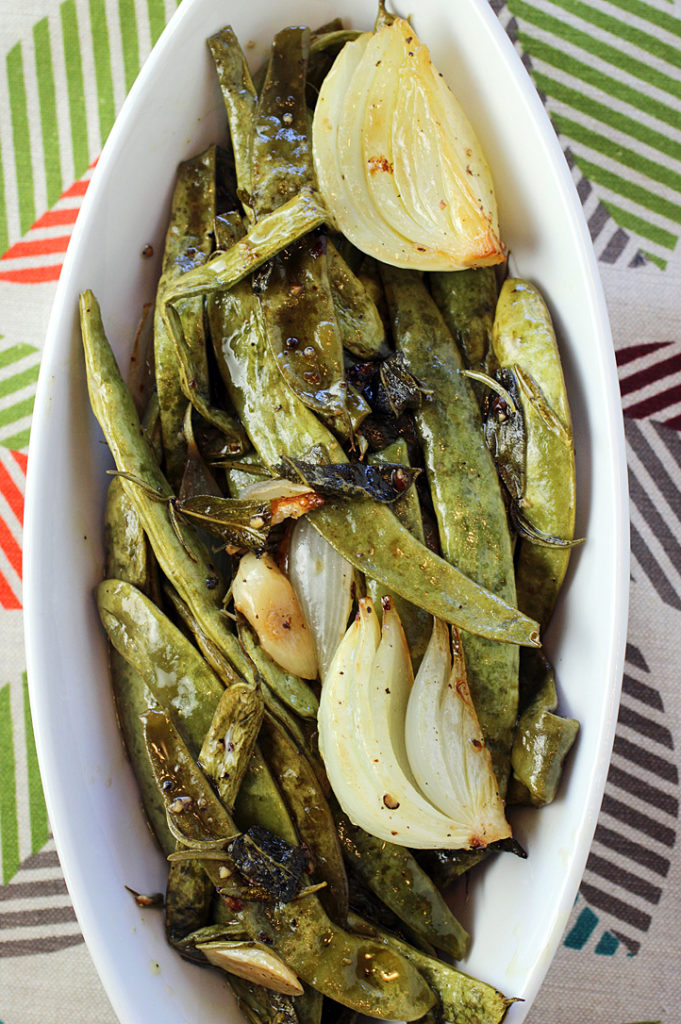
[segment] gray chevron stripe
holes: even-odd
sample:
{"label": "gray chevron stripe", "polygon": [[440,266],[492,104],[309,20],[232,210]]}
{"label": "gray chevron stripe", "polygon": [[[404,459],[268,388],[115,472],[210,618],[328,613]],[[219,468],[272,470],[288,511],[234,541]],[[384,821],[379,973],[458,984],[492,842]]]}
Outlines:
{"label": "gray chevron stripe", "polygon": [[640,572],[647,577],[663,602],[674,608],[681,608],[681,545],[678,540],[681,527],[681,439],[676,431],[652,421],[625,418],[625,430],[628,448],[629,482],[630,486],[632,575],[635,579]]}
{"label": "gray chevron stripe", "polygon": [[627,647],[625,681],[617,733],[600,816],[580,891],[581,897],[599,913],[599,925],[605,925],[631,955],[639,951],[643,937],[650,927],[652,908],[660,902],[670,867],[671,852],[676,844],[679,809],[678,770],[668,754],[674,750],[672,735],[665,722],[664,703],[656,687],[645,658],[638,648],[631,644]]}
{"label": "gray chevron stripe", "polygon": [[60,950],[83,942],[82,937],[61,870],[54,844],[51,839],[44,848],[26,859],[10,882],[0,888],[0,958],[17,957]]}

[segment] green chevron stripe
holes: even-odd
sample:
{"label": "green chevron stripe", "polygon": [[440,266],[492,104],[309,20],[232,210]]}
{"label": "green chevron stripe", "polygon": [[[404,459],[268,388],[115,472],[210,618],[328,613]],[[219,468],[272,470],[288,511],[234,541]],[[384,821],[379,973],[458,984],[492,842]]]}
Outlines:
{"label": "green chevron stripe", "polygon": [[39,371],[39,366],[35,365],[9,377],[0,380],[0,397],[5,397],[33,383],[37,382]]}
{"label": "green chevron stripe", "polygon": [[35,853],[41,849],[49,839],[50,833],[49,823],[39,768],[31,715],[26,672],[24,672],[22,689],[23,695],[24,722],[26,741],[28,790],[31,838],[31,852]]}
{"label": "green chevron stripe", "polygon": [[5,192],[4,170],[1,145],[0,148],[0,256],[9,248],[9,228],[7,214],[7,206]]}
{"label": "green chevron stripe", "polygon": [[[674,191],[681,194],[681,175],[664,165],[658,163],[623,145],[613,148],[612,140],[563,115],[555,114],[552,119],[558,131],[597,152]],[[664,216],[681,223],[681,207],[666,200],[656,192],[646,190],[649,194],[649,200],[657,203],[649,207]]]}
{"label": "green chevron stripe", "polygon": [[126,91],[129,91],[134,82],[140,67],[140,60],[137,21],[135,5],[135,0],[119,0],[119,15],[123,52],[123,57]]}
{"label": "green chevron stripe", "polygon": [[536,71],[534,77],[536,84],[540,91],[581,113],[601,122],[659,152],[675,160],[681,161],[681,143],[620,112],[553,78]]}
{"label": "green chevron stripe", "polygon": [[20,865],[18,815],[16,785],[16,769],[10,699],[10,686],[7,684],[0,689],[0,839],[2,846],[2,880],[4,885],[15,874]]}
{"label": "green chevron stripe", "polygon": [[586,4],[580,0],[552,0],[553,4],[567,13],[586,22],[627,42],[675,67],[681,68],[681,51],[659,39],[639,29],[628,21],[623,21],[608,14],[595,5]]}
{"label": "green chevron stripe", "polygon": [[106,20],[106,5],[105,0],[90,0],[90,14],[95,72],[98,100],[98,110],[101,141],[102,145],[115,119],[115,108],[113,82],[108,28]]}
{"label": "green chevron stripe", "polygon": [[147,7],[152,47],[156,42],[165,26],[165,7],[164,0],[147,0]]}
{"label": "green chevron stripe", "polygon": [[523,50],[533,58],[543,61],[586,84],[633,107],[666,124],[675,124],[679,118],[679,112],[673,108],[615,78],[605,74],[592,66],[578,60],[561,50],[554,48],[540,40],[521,32],[518,37]]}
{"label": "green chevron stripe", "polygon": [[61,167],[61,160],[52,53],[48,22],[46,17],[35,25],[33,30],[36,73],[38,90],[48,206],[52,206],[59,198],[63,189]]}
{"label": "green chevron stripe", "polygon": [[660,269],[664,271],[668,265],[668,261],[660,257],[656,254],[645,250],[641,250],[643,256],[648,260],[654,264]]}
{"label": "green chevron stripe", "polygon": [[27,231],[35,219],[34,181],[23,60],[21,44],[17,43],[8,53],[6,62],[15,159],[20,226],[22,234]]}
{"label": "green chevron stripe", "polygon": [[645,3],[640,0],[610,0],[611,4],[670,33],[681,37],[681,20],[666,12],[658,9],[651,4]]}
{"label": "green chevron stripe", "polygon": [[[626,210],[608,200],[602,200],[603,204],[616,222],[620,226],[669,250],[673,250],[677,241],[677,237],[669,232]],[[584,161],[578,158],[577,162],[584,172]]]}
{"label": "green chevron stripe", "polygon": [[580,156],[575,156],[583,172],[592,183],[602,185],[611,191],[652,212],[676,222],[681,223],[681,206],[665,199],[664,197],[641,186]]}
{"label": "green chevron stripe", "polygon": [[4,349],[0,349],[0,369],[12,364],[32,354],[39,355],[39,350],[25,343],[21,343]]}
{"label": "green chevron stripe", "polygon": [[0,444],[3,447],[12,451],[18,452],[28,447],[30,438],[30,426],[14,434],[0,439]]}
{"label": "green chevron stripe", "polygon": [[637,78],[671,95],[681,98],[681,82],[630,55],[625,48],[618,48],[605,43],[561,20],[539,10],[523,0],[509,0],[509,9],[516,18],[520,18],[540,29],[557,37],[591,54]]}
{"label": "green chevron stripe", "polygon": [[[34,395],[0,411],[0,428],[14,423],[21,419],[31,415],[34,404]],[[5,442],[6,447],[8,442]]]}
{"label": "green chevron stripe", "polygon": [[60,7],[60,11],[69,108],[70,127],[74,173],[77,179],[85,172],[89,164],[89,158],[85,93],[77,11],[74,0],[65,0]]}

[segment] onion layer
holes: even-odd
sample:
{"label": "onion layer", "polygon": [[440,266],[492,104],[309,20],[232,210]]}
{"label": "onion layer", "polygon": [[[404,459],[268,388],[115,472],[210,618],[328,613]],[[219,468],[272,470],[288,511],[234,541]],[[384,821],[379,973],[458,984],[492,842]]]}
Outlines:
{"label": "onion layer", "polygon": [[339,229],[362,251],[392,265],[420,270],[441,271],[497,264],[505,258],[499,235],[496,201],[489,166],[467,117],[407,21],[398,18],[374,34],[366,33],[344,47],[322,85],[313,119],[313,154],[320,191]]}

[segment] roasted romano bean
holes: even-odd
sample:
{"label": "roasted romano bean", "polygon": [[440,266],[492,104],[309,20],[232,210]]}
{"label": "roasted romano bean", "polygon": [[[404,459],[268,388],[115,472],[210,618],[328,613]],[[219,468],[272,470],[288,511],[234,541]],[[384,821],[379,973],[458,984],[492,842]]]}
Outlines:
{"label": "roasted romano bean", "polygon": [[215,710],[211,724],[204,738],[199,755],[199,763],[205,773],[214,780],[220,799],[228,810],[232,812],[254,749],[262,721],[264,706],[260,689],[244,682],[237,682],[224,691]]}
{"label": "roasted romano bean", "polygon": [[[80,297],[81,323],[91,404],[101,426],[119,472],[129,474],[132,479],[124,479],[125,491],[136,509],[160,567],[192,611],[204,633],[224,653],[238,674],[248,677],[249,667],[235,636],[228,630],[222,608],[225,589],[204,547],[190,528],[175,524],[182,534],[180,540],[169,517],[167,500],[173,497],[172,491],[140,429],[139,420],[130,394],[123,381],[103,328],[99,306],[93,294],[87,291]],[[151,497],[148,491],[157,494],[159,498]]]}
{"label": "roasted romano bean", "polygon": [[[505,507],[493,461],[484,441],[481,416],[469,382],[461,372],[462,360],[455,343],[420,276],[385,266],[382,273],[392,320],[396,346],[404,355],[410,370],[434,393],[414,414],[423,450],[443,556],[472,578],[512,605],[515,601],[513,555]],[[510,755],[518,703],[518,648],[475,636],[464,623],[455,623],[467,633],[462,636],[470,690],[483,733],[491,752],[496,775],[503,796],[510,768]]]}
{"label": "roasted romano bean", "polygon": [[309,852],[312,860],[312,880],[326,882],[326,888],[319,891],[320,901],[331,918],[338,923],[344,924],[348,908],[348,889],[343,859],[331,812],[320,784],[303,748],[298,745],[274,717],[266,713],[261,733],[264,755],[272,773],[278,780],[301,840]]}
{"label": "roasted romano bean", "polygon": [[[342,342],[329,281],[325,234],[306,235],[287,250],[273,257],[254,279],[254,287],[261,305],[270,349],[285,380],[303,403],[327,419],[347,421],[347,387],[344,376]],[[313,188],[315,183],[305,93],[305,82],[309,45],[309,29],[292,27],[279,32],[274,38],[267,75],[256,109],[252,152],[253,209],[257,221],[279,208],[285,200],[305,187]]]}
{"label": "roasted romano bean", "polygon": [[278,698],[295,714],[305,719],[316,720],[319,702],[314,690],[302,679],[285,670],[275,662],[259,644],[251,627],[244,621],[239,621],[239,638],[247,654],[253,661],[265,686],[271,689]]}
{"label": "roasted romano bean", "polygon": [[[351,504],[332,503],[308,515],[309,521],[329,543],[355,567],[439,618],[455,623],[462,628],[503,641],[538,646],[537,624],[430,552],[411,535],[386,507],[369,500]],[[287,388],[267,350],[262,321],[256,309],[248,306],[243,293],[232,290],[209,296],[208,311],[212,337],[220,370],[233,402],[253,444],[266,466],[276,464],[283,455],[302,458],[316,445],[324,445],[332,461],[345,461],[345,455],[331,433]]]}
{"label": "roasted romano bean", "polygon": [[228,117],[231,144],[234,154],[238,196],[248,217],[252,220],[252,190],[251,165],[253,134],[253,123],[257,98],[246,60],[232,28],[227,26],[207,41],[214,61]]}
{"label": "roasted romano bean", "polygon": [[328,275],[343,346],[355,355],[362,359],[376,358],[387,353],[385,327],[375,304],[368,294],[362,282],[352,271],[331,241],[328,241],[327,249]]}
{"label": "roasted romano bean", "polygon": [[465,957],[469,944],[469,936],[453,915],[440,893],[408,849],[378,839],[352,824],[333,800],[331,804],[345,858],[367,886],[418,938],[458,959]]}
{"label": "roasted romano bean", "polygon": [[580,725],[575,719],[560,717],[554,713],[558,705],[553,668],[539,652],[532,652],[532,657],[521,658],[521,709],[512,750],[512,775],[509,792],[509,802],[543,806],[554,799],[561,777],[564,760],[575,741]]}
{"label": "roasted romano bean", "polygon": [[436,1014],[440,1011],[443,1020],[449,1024],[500,1024],[506,1015],[509,1005],[515,1000],[507,998],[491,986],[457,970],[445,962],[433,958],[386,932],[374,927],[357,916],[351,914],[349,920],[352,927],[360,933],[370,935],[401,954],[419,970],[440,999],[440,1007],[436,1009]]}
{"label": "roasted romano bean", "polygon": [[[399,594],[391,593],[387,587],[370,578],[366,578],[367,594],[372,599],[376,608],[380,607],[381,597],[390,596],[394,603],[407,638],[413,667],[416,672],[430,639],[432,628],[432,617],[421,608],[404,600]],[[421,543],[425,541],[417,488],[411,487],[392,505],[392,511],[405,528]],[[369,463],[390,462],[410,466],[406,442],[401,438],[380,452],[373,453],[368,459]]]}
{"label": "roasted romano bean", "polygon": [[[494,324],[493,343],[495,353],[501,367],[514,370],[518,383],[526,434],[525,489],[520,502],[520,514],[537,530],[568,541],[572,539],[575,525],[576,493],[574,453],[570,413],[558,348],[550,314],[536,287],[519,279],[508,279],[501,289]],[[570,558],[570,548],[534,544],[522,539],[519,543],[516,574],[519,607],[536,618],[544,629],[550,619]]]}
{"label": "roasted romano bean", "polygon": [[214,888],[198,859],[170,862],[165,897],[165,928],[168,941],[175,945],[190,933],[206,926],[209,921]]}
{"label": "roasted romano bean", "polygon": [[[404,956],[385,947],[383,943],[349,933],[330,921],[314,894],[286,903],[259,904],[250,901],[234,911],[236,920],[242,923],[252,939],[263,942],[281,957],[304,981],[350,1008],[374,1017],[411,1021],[423,1016],[435,1003],[435,996],[418,972]],[[178,831],[192,844],[216,843],[237,833],[236,826],[200,772],[167,715],[161,712],[149,712],[143,720],[148,753],[157,783],[163,795],[169,817],[173,816]],[[218,889],[223,880],[216,862],[206,859],[203,865]]]}
{"label": "roasted romano bean", "polygon": [[[175,487],[179,485],[186,454],[182,428],[187,400],[182,388],[173,337],[168,333],[162,317],[162,295],[168,284],[193,267],[203,263],[212,250],[212,219],[215,202],[215,148],[211,147],[202,154],[180,165],[177,176],[163,258],[162,273],[158,288],[154,320],[154,360],[167,474]],[[199,371],[201,380],[207,380],[207,368],[205,364],[205,342],[203,336],[203,303],[198,297],[178,303],[178,314],[182,322],[182,333],[196,354],[204,352],[203,374]]]}
{"label": "roasted romano bean", "polygon": [[498,293],[495,269],[490,267],[470,269],[454,272],[430,273],[429,278],[431,293],[451,334],[456,342],[466,367],[473,370],[481,370],[492,376],[496,368],[496,361],[492,347],[492,330]]}
{"label": "roasted romano bean", "polygon": [[[111,680],[117,717],[127,752],[139,789],[147,820],[163,851],[167,856],[175,847],[175,841],[168,829],[163,802],[156,786],[146,754],[140,716],[156,705],[156,700],[141,676],[113,647],[110,652]],[[109,486],[105,511],[105,536],[106,572],[128,581],[134,586],[144,587],[148,585],[150,572],[148,546],[139,518],[123,487],[123,482],[118,478],[113,478]]]}

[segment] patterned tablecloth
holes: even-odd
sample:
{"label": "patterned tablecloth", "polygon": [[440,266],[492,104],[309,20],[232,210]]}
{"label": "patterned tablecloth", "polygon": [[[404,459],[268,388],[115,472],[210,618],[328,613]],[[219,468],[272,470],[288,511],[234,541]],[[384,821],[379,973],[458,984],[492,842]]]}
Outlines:
{"label": "patterned tablecloth", "polygon": [[[627,435],[631,510],[632,576],[629,634],[623,692],[613,756],[600,818],[580,891],[558,953],[528,1020],[533,1024],[622,1024],[681,1020],[681,974],[678,963],[681,904],[681,863],[675,855],[679,812],[678,748],[681,743],[681,697],[677,656],[681,624],[681,310],[681,0],[491,0],[496,14],[521,55],[549,112],[582,201],[597,256],[611,316]],[[114,1024],[115,1018],[82,941],[51,837],[39,776],[28,702],[22,628],[22,508],[32,408],[47,320],[64,253],[94,162],[126,93],[176,3],[169,0],[0,0],[0,1024]]]}

